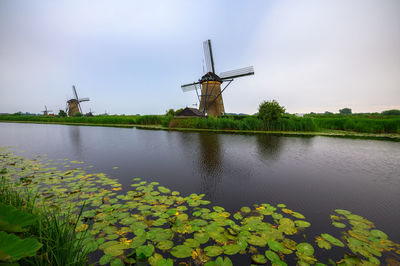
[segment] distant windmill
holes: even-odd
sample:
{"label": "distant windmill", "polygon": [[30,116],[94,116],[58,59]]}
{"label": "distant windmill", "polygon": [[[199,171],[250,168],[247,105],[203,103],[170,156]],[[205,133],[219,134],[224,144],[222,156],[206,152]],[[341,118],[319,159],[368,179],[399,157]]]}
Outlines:
{"label": "distant windmill", "polygon": [[82,115],[83,113],[80,104],[82,102],[89,101],[89,98],[78,98],[78,97],[75,86],[72,86],[73,90],[74,98],[71,99],[67,101],[67,106],[66,111],[68,115],[69,116],[73,116],[75,113],[80,112]]}
{"label": "distant windmill", "polygon": [[43,112],[43,115],[47,116],[49,113],[50,112],[54,112],[52,110],[48,110],[46,104],[45,106],[45,110],[41,112]]}
{"label": "distant windmill", "polygon": [[[199,109],[203,114],[215,116],[220,116],[225,112],[222,97],[222,93],[230,84],[235,78],[237,78],[250,75],[254,75],[254,70],[253,66],[220,73],[219,75],[215,75],[215,69],[210,39],[203,42],[203,44],[207,73],[198,80],[200,81],[187,84],[181,86],[183,92],[195,90],[200,103]],[[228,82],[222,90],[221,89],[221,84],[224,82]],[[198,92],[198,88],[201,92],[200,96]]]}

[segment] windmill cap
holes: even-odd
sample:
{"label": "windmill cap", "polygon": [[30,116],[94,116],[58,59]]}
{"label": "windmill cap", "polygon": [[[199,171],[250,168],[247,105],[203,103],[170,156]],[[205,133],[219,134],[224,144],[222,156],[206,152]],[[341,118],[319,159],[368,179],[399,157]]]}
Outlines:
{"label": "windmill cap", "polygon": [[202,77],[200,80],[200,82],[213,81],[217,81],[222,83],[222,79],[217,75],[215,73],[209,72],[203,76]]}

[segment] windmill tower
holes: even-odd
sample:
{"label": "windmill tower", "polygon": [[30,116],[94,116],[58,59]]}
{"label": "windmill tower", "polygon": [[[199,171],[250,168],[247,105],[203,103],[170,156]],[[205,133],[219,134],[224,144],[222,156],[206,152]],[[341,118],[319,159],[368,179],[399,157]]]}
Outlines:
{"label": "windmill tower", "polygon": [[45,106],[45,110],[41,111],[44,113],[42,114],[46,116],[49,115],[49,112],[54,112],[52,110],[48,110],[46,104]]}
{"label": "windmill tower", "polygon": [[72,86],[73,90],[74,98],[71,99],[67,101],[67,106],[66,111],[69,117],[73,116],[75,113],[79,112],[83,114],[82,111],[80,104],[82,102],[89,101],[89,98],[78,98],[78,97],[75,86],[74,85]]}
{"label": "windmill tower", "polygon": [[[196,90],[197,96],[200,103],[199,109],[204,115],[221,116],[225,111],[222,96],[222,92],[228,87],[235,78],[251,75],[254,75],[254,69],[252,66],[248,67],[225,72],[221,72],[218,76],[215,72],[214,62],[213,57],[211,44],[211,40],[205,40],[203,44],[207,73],[196,82],[185,84],[181,86],[183,92]],[[221,91],[221,85],[224,81],[228,83],[224,87]],[[198,89],[202,93],[199,95]]]}

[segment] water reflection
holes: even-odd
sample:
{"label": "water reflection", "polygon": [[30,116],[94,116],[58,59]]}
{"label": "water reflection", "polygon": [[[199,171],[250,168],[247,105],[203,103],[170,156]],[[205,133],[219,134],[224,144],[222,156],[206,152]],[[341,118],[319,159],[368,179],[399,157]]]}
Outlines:
{"label": "water reflection", "polygon": [[263,159],[270,160],[278,160],[282,150],[284,146],[284,143],[283,138],[277,136],[273,136],[264,134],[258,134],[256,135],[257,145],[257,149],[258,153]]}
{"label": "water reflection", "polygon": [[78,156],[81,157],[82,153],[82,149],[83,149],[82,145],[81,132],[80,133],[81,127],[73,126],[69,126],[69,137],[71,141],[70,142],[73,149]]}
{"label": "water reflection", "polygon": [[206,134],[202,133],[203,134],[198,134],[199,148],[198,156],[199,154],[198,165],[201,176],[201,192],[207,195],[207,198],[214,199],[216,195],[217,186],[221,181],[221,164],[221,153],[223,149],[221,147],[220,138],[219,134],[211,133]]}

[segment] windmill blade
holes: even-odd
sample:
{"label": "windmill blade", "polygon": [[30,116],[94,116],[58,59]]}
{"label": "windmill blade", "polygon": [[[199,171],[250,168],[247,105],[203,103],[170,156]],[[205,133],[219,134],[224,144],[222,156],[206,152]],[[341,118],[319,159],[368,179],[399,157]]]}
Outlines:
{"label": "windmill blade", "polygon": [[249,75],[254,75],[254,68],[253,66],[249,66],[249,67],[242,68],[225,72],[220,73],[219,77],[222,79],[229,79],[236,78]]}
{"label": "windmill blade", "polygon": [[72,88],[73,86],[73,93],[75,97],[75,98],[78,102],[78,97],[75,86],[73,84]]}
{"label": "windmill blade", "polygon": [[211,40],[207,40],[203,42],[203,47],[204,51],[205,61],[207,70],[207,74],[209,72],[215,73],[213,57],[211,45]]}
{"label": "windmill blade", "polygon": [[81,98],[77,101],[80,102],[90,101],[90,99],[88,98]]}
{"label": "windmill blade", "polygon": [[199,82],[193,82],[195,83],[186,84],[181,86],[182,91],[185,92],[192,91],[197,89],[201,89],[201,83]]}

